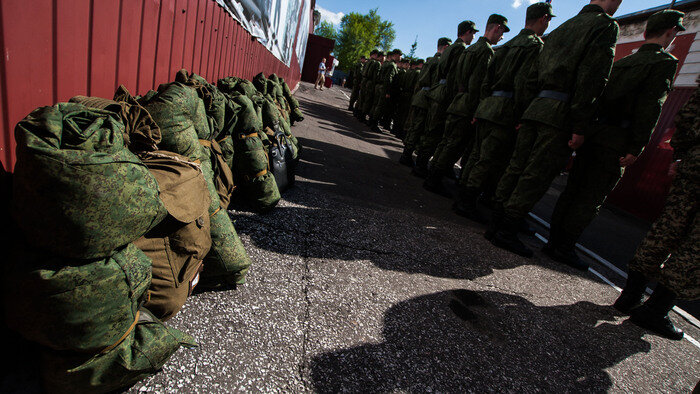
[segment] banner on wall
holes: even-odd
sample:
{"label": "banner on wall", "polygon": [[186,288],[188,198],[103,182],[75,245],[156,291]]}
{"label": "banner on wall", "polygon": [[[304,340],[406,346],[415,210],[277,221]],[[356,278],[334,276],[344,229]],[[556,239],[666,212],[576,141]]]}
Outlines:
{"label": "banner on wall", "polygon": [[[310,19],[310,0],[215,0],[221,6],[276,57],[286,65],[290,66],[294,51],[298,57],[301,50],[302,56],[306,46],[299,48],[299,41],[307,41]],[[294,41],[297,31],[299,31],[299,38],[295,49]],[[307,12],[300,17],[300,11],[302,7]]]}

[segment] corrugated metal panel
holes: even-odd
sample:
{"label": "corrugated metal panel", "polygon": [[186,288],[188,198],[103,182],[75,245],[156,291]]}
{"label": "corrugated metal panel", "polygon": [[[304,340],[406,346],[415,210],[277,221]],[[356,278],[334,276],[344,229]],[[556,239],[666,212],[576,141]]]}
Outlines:
{"label": "corrugated metal panel", "polygon": [[664,205],[671,181],[668,175],[668,168],[672,159],[673,151],[667,142],[675,132],[674,119],[678,111],[688,100],[695,90],[694,88],[678,88],[671,92],[665,104],[658,124],[649,142],[635,164],[626,170],[623,177],[609,197],[607,202],[650,222],[655,220],[659,216]]}
{"label": "corrugated metal panel", "polygon": [[248,33],[213,0],[117,0],[113,1],[91,0],[1,0],[0,5],[0,47],[2,51],[0,62],[0,160],[6,168],[13,169],[15,157],[14,125],[35,108],[66,100],[75,95],[92,95],[111,98],[119,84],[124,84],[133,94],[140,94],[172,80],[179,69],[186,68],[213,82],[225,76],[237,76],[250,79],[259,72],[278,73],[293,89],[300,79],[300,67],[295,53],[288,68]]}

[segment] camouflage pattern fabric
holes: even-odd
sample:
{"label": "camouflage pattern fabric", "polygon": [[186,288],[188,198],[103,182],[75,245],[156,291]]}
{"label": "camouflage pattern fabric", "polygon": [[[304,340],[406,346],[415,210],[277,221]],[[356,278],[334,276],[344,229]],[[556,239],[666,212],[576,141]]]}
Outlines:
{"label": "camouflage pattern fabric", "polygon": [[[209,272],[219,280],[227,282],[239,282],[251,263],[226,211],[227,207],[223,207],[214,182],[215,178],[212,166],[211,151],[201,145],[200,136],[210,137],[203,102],[199,98],[195,89],[178,82],[160,86],[159,93],[148,102],[145,107],[159,126],[162,133],[160,148],[185,156],[194,161],[199,160],[209,191],[211,201],[210,210],[212,247],[204,263],[204,270],[201,275],[202,279]],[[215,286],[210,279],[209,286]],[[197,127],[203,128],[198,132]]]}
{"label": "camouflage pattern fabric", "polygon": [[157,180],[161,190],[161,198],[168,211],[168,217],[143,237],[134,241],[134,245],[143,251],[152,262],[152,279],[149,300],[143,305],[164,322],[173,316],[181,309],[190,293],[191,285],[202,266],[202,261],[211,248],[210,222],[208,212],[210,198],[206,181],[199,165],[189,161],[186,157],[165,151],[149,152],[139,156]]}
{"label": "camouflage pattern fabric", "polygon": [[11,252],[10,264],[5,267],[5,285],[7,294],[15,296],[6,297],[5,304],[9,327],[18,332],[27,339],[55,350],[77,351],[94,354],[116,343],[128,330],[137,317],[138,306],[151,281],[151,262],[134,244],[129,244],[118,250],[110,257],[101,259],[83,260],[64,258],[38,250],[34,244],[20,238]]}
{"label": "camouflage pattern fabric", "polygon": [[499,180],[502,176],[513,154],[517,134],[515,129],[488,121],[480,119],[476,126],[478,137],[476,141],[481,141],[480,146],[475,142],[469,161],[464,167],[460,180],[460,185],[473,190],[485,191],[489,194],[493,192]]}
{"label": "camouflage pattern fabric", "polygon": [[[533,122],[524,122],[518,131],[517,131],[513,153],[503,174],[497,184],[493,199],[497,207],[502,208],[504,203],[509,199],[513,191],[517,185],[519,179],[526,166],[537,135],[537,124]],[[464,179],[460,178],[460,185]]]}
{"label": "camouflage pattern fabric", "polygon": [[459,115],[449,114],[445,123],[445,127],[444,136],[435,149],[431,163],[434,168],[439,171],[444,172],[452,169],[465,151],[471,152],[474,139],[474,127],[471,123],[470,119]]}
{"label": "camouflage pattern fabric", "polygon": [[700,265],[697,257],[700,252],[700,223],[698,223],[698,199],[700,188],[700,93],[697,89],[675,118],[676,130],[670,144],[674,149],[674,159],[680,160],[677,171],[663,211],[637,250],[635,255],[629,265],[630,269],[644,273],[647,277],[655,279],[673,291],[680,299],[693,300],[700,298]]}
{"label": "camouflage pattern fabric", "polygon": [[360,61],[356,62],[356,63],[351,71],[352,75],[352,90],[349,105],[350,108],[353,108],[355,104],[358,100],[362,83],[362,71],[365,64]]}
{"label": "camouflage pattern fabric", "polygon": [[291,90],[283,78],[280,78],[280,82],[283,88],[284,95],[290,105],[292,110],[291,119],[292,123],[296,121],[303,121],[304,119],[303,113],[301,112],[298,101],[292,94]]}
{"label": "camouflage pattern fabric", "polygon": [[617,22],[598,5],[591,4],[584,7],[580,13],[560,26],[548,35],[545,45],[533,69],[533,91],[551,91],[570,95],[570,99],[562,100],[549,97],[536,97],[524,112],[523,119],[533,121],[535,125],[536,135],[531,155],[511,196],[504,204],[504,211],[509,219],[523,219],[547,190],[550,184],[566,163],[571,154],[568,144],[572,133],[584,135],[590,131],[590,125],[595,113],[596,106],[608,80],[612,66],[619,29]]}
{"label": "camouflage pattern fabric", "polygon": [[441,53],[437,52],[434,57],[428,58],[419,77],[417,89],[411,100],[411,108],[408,125],[406,127],[406,135],[404,139],[404,148],[410,152],[414,151],[419,143],[425,131],[427,123],[428,111],[430,104],[427,95],[427,90],[437,82],[437,66]]}
{"label": "camouflage pattern fabric", "polygon": [[[372,115],[374,119],[380,120],[387,120],[391,117],[394,98],[391,94],[391,90],[394,79],[398,73],[398,69],[395,62],[388,60],[381,66],[375,88],[374,102]],[[387,98],[388,93],[391,97]]]}
{"label": "camouflage pattern fabric", "polygon": [[17,163],[15,168],[12,213],[26,237],[33,240],[34,245],[65,257],[90,259],[108,257],[113,251],[140,237],[155,226],[165,217],[166,211],[158,196],[159,191],[156,181],[143,164],[126,146],[124,126],[115,112],[91,108],[75,103],[61,103],[54,106],[36,109],[18,124],[15,130],[17,145]]}
{"label": "camouflage pattern fabric", "polygon": [[550,242],[561,248],[573,249],[577,240],[589,224],[596,216],[607,195],[612,191],[622,175],[619,159],[629,154],[638,156],[646,144],[658,121],[662,107],[671,88],[679,61],[656,44],[645,44],[635,53],[620,60],[614,64],[608,84],[601,100],[600,119],[591,129],[585,144],[578,151],[564,191],[558,199],[552,218]]}
{"label": "camouflage pattern fabric", "polygon": [[78,393],[111,392],[128,387],[161,369],[167,360],[182,346],[189,348],[198,346],[190,336],[176,329],[167,327],[145,308],[140,308],[137,323],[126,337],[113,348],[94,355],[75,352],[61,352],[44,349],[40,361],[44,388],[46,392],[71,394]]}
{"label": "camouflage pattern fabric", "polygon": [[381,67],[381,63],[374,59],[370,59],[365,65],[363,72],[363,84],[361,88],[360,105],[361,113],[365,115],[371,114],[374,102],[375,83],[378,77],[379,71]]}

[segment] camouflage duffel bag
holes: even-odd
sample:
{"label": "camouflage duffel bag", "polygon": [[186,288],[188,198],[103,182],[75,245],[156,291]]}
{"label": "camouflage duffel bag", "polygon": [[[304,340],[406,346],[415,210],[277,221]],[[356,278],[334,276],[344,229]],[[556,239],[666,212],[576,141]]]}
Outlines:
{"label": "camouflage duffel bag", "polygon": [[13,183],[13,215],[23,233],[36,246],[65,257],[86,259],[108,257],[114,250],[139,238],[161,221],[167,213],[158,196],[159,192],[156,181],[145,166],[127,147],[125,140],[125,127],[116,112],[91,108],[75,103],[61,103],[54,106],[38,108],[17,124],[15,131],[17,146],[17,161]]}
{"label": "camouflage duffel bag", "polygon": [[203,104],[194,89],[177,82],[159,86],[159,92],[144,105],[161,130],[162,140],[159,145],[161,149],[171,151],[201,162],[201,168],[207,183],[211,200],[209,210],[211,229],[212,246],[204,262],[204,269],[200,275],[200,286],[212,287],[225,283],[232,284],[243,283],[248,268],[251,262],[237,234],[225,207],[222,206],[215,182],[216,175],[212,166],[212,150],[202,146],[199,135],[210,136],[209,132],[205,129],[198,131],[195,126],[203,128],[202,116],[206,117]]}
{"label": "camouflage duffel bag", "polygon": [[146,255],[132,244],[128,244],[107,258],[92,260],[80,260],[58,257],[39,250],[19,238],[11,251],[11,257],[5,267],[5,304],[8,326],[29,340],[53,349],[97,353],[119,341],[136,319],[139,303],[146,299],[151,280],[151,262]]}
{"label": "camouflage duffel bag", "polygon": [[262,138],[269,143],[265,134],[258,127],[259,123],[251,100],[244,95],[236,95],[233,99],[240,107],[232,139],[235,153],[233,163],[234,182],[239,185],[246,202],[255,210],[259,212],[269,211],[275,207],[281,198],[274,175],[270,172],[269,159],[266,153],[267,149]]}
{"label": "camouflage duffel bag", "polygon": [[45,391],[51,393],[105,393],[125,388],[160,370],[167,360],[182,346],[189,348],[197,346],[194,340],[188,335],[178,330],[167,327],[144,307],[138,311],[138,317],[131,329],[121,341],[95,355],[91,355],[75,352],[43,350],[41,357],[42,380]]}
{"label": "camouflage duffel bag", "polygon": [[168,216],[162,222],[143,237],[134,241],[134,245],[143,251],[152,261],[152,280],[149,288],[150,296],[144,306],[160,319],[166,321],[177,313],[182,307],[199,279],[199,273],[203,266],[203,260],[211,248],[210,223],[208,209],[211,201],[206,181],[198,164],[189,161],[186,157],[164,150],[138,155],[158,181],[161,192],[160,196],[168,212]]}

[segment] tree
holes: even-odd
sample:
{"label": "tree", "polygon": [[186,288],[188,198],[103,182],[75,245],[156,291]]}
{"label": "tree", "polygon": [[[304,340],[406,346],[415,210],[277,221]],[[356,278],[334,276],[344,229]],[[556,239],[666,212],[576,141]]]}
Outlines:
{"label": "tree", "polygon": [[415,54],[417,49],[418,44],[417,39],[417,35],[416,37],[413,44],[412,44],[408,53],[409,54],[406,54],[405,58],[409,60],[416,60]]}
{"label": "tree", "polygon": [[323,37],[333,40],[337,40],[338,32],[334,25],[327,21],[323,21],[314,29],[314,34]]}
{"label": "tree", "polygon": [[390,50],[396,35],[392,22],[381,19],[376,8],[363,15],[355,12],[344,15],[341,21],[340,30],[337,34],[336,41],[336,46],[334,52],[339,63],[339,68],[343,70],[348,70],[357,62],[362,55],[368,56],[370,51],[377,48],[387,51]]}

